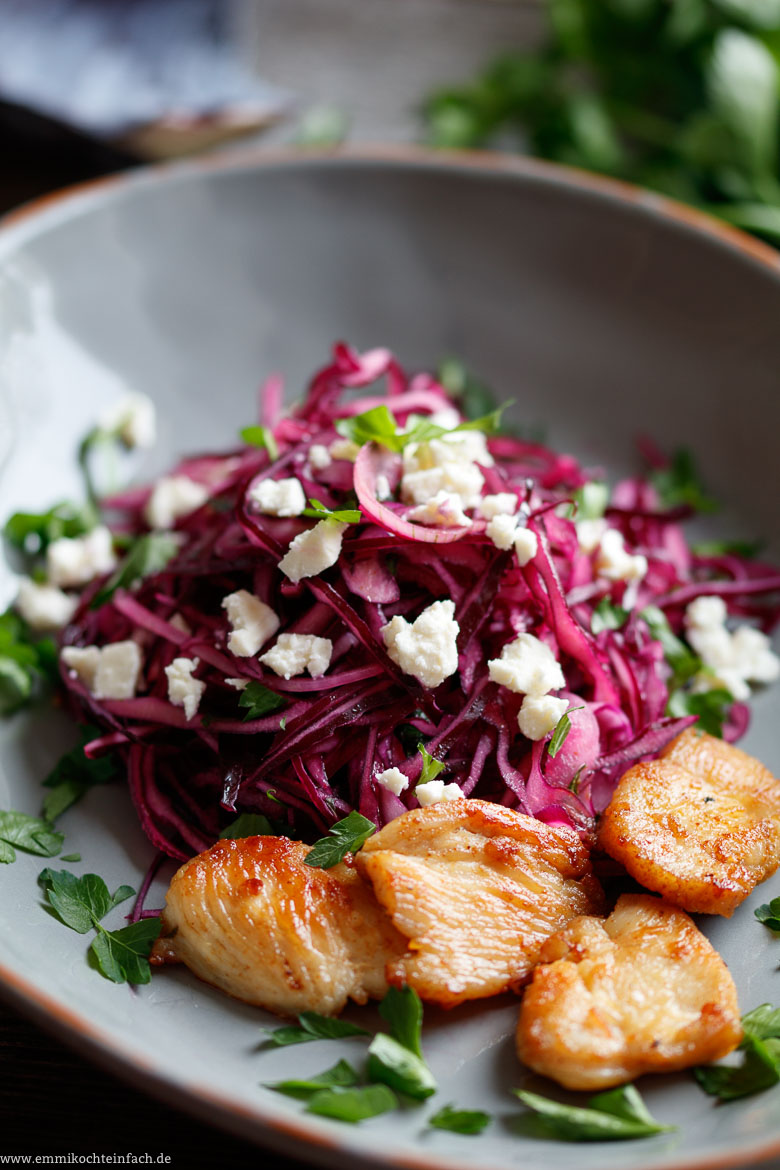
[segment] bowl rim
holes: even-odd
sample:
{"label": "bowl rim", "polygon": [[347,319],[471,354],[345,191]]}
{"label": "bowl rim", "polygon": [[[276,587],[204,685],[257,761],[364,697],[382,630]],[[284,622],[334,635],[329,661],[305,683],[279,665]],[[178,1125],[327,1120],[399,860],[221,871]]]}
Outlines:
{"label": "bowl rim", "polygon": [[[592,195],[600,201],[619,205],[664,221],[683,234],[699,238],[780,278],[780,251],[705,212],[655,192],[616,179],[532,157],[485,151],[440,150],[423,146],[367,143],[328,148],[250,147],[210,156],[141,166],[61,188],[24,203],[0,216],[0,267],[20,247],[45,232],[141,189],[175,185],[201,175],[289,169],[318,170],[358,164],[439,173],[498,175]],[[195,1085],[153,1065],[124,1040],[101,1028],[0,961],[0,998],[111,1073],[202,1120],[204,1103],[210,1108],[209,1122],[240,1136],[292,1157],[306,1157],[332,1167],[348,1153],[355,1170],[403,1170],[463,1170],[464,1161],[446,1155],[394,1154],[387,1160],[380,1150],[370,1157],[362,1150],[351,1146],[313,1118],[303,1125],[260,1106],[249,1112],[207,1084]],[[744,1152],[689,1157],[663,1164],[663,1170],[733,1170],[780,1155],[780,1136]],[[631,1170],[658,1170],[658,1163],[633,1163]]]}

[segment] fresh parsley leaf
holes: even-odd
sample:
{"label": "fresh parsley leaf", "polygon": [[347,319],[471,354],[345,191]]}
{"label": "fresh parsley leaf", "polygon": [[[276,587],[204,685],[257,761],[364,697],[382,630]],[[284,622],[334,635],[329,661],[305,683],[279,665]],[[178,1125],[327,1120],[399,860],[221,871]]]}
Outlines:
{"label": "fresh parsley leaf", "polygon": [[464,431],[479,430],[489,435],[498,433],[501,428],[501,420],[503,412],[512,405],[514,400],[508,400],[498,408],[481,417],[463,422],[453,428],[442,428],[426,418],[421,420],[410,430],[403,433],[404,444],[428,442],[446,435],[453,434]]}
{"label": "fresh parsley leaf", "polygon": [[694,543],[691,547],[694,554],[701,557],[716,557],[732,555],[748,559],[756,557],[761,551],[763,547],[763,542],[759,541],[752,542],[736,540],[711,540]]}
{"label": "fresh parsley leaf", "polygon": [[305,1012],[298,1015],[299,1024],[285,1026],[275,1029],[267,1034],[268,1041],[275,1046],[280,1047],[319,1040],[328,1040],[360,1035],[370,1035],[366,1030],[346,1020],[325,1016],[315,1012]]}
{"label": "fresh parsley leaf", "polygon": [[47,900],[63,923],[79,933],[85,934],[91,927],[97,927],[100,921],[111,910],[135,893],[132,887],[126,885],[120,886],[111,896],[103,879],[95,874],[88,874],[78,877],[69,871],[64,870],[56,871],[46,867],[40,874],[38,880],[44,890]]}
{"label": "fresh parsley leaf", "polygon": [[679,638],[674,634],[665,615],[661,609],[652,605],[644,608],[640,614],[646,623],[653,639],[661,643],[666,661],[672,669],[673,673],[671,688],[679,687],[702,669],[701,659]]}
{"label": "fresh parsley leaf", "polygon": [[20,512],[14,513],[5,524],[3,531],[6,540],[15,547],[28,554],[43,553],[50,543],[63,537],[74,538],[85,534],[95,527],[98,521],[97,513],[91,505],[76,505],[66,501],[58,504],[47,511],[39,514]]}
{"label": "fresh parsley leaf", "polygon": [[21,666],[16,660],[0,653],[0,715],[6,716],[12,714],[22,706],[32,697],[33,683],[33,677],[30,671]]}
{"label": "fresh parsley leaf", "polygon": [[603,518],[609,499],[609,489],[606,483],[594,480],[584,484],[573,493],[576,506],[576,514],[578,520],[594,520]]}
{"label": "fresh parsley leaf", "polygon": [[250,721],[284,708],[289,700],[284,696],[273,691],[254,679],[240,692],[238,703],[239,708],[246,709],[243,722]]}
{"label": "fresh parsley leaf", "polygon": [[238,839],[260,835],[274,835],[274,830],[268,818],[261,814],[247,813],[242,813],[219,833],[219,839]]}
{"label": "fresh parsley leaf", "polygon": [[84,795],[90,788],[110,782],[118,776],[119,771],[115,758],[109,755],[92,759],[85,756],[84,745],[99,734],[98,728],[85,724],[80,730],[83,742],[64,754],[43,782],[43,786],[51,790],[44,797],[42,811],[44,818],[53,822]]}
{"label": "fresh parsley leaf", "polygon": [[686,449],[679,449],[674,454],[668,466],[652,471],[650,478],[658,493],[662,506],[669,509],[684,505],[691,507],[695,511],[705,513],[717,511],[719,506],[717,502],[707,495],[700,482],[692,453]]}
{"label": "fresh parsley leaf", "polygon": [[396,420],[386,405],[379,405],[367,411],[349,418],[338,420],[335,425],[338,433],[361,446],[372,441],[384,446],[395,452],[400,452],[407,440],[405,435],[398,431]]}
{"label": "fresh parsley leaf", "polygon": [[368,1051],[368,1077],[373,1082],[381,1082],[402,1093],[417,1100],[422,1100],[436,1092],[436,1082],[426,1063],[417,1055],[393,1037],[384,1033],[377,1033],[370,1045]]}
{"label": "fresh parsley leaf", "polygon": [[113,574],[92,600],[91,609],[97,609],[108,601],[118,589],[131,589],[146,577],[162,571],[179,551],[180,541],[177,533],[161,531],[144,534],[137,539]]}
{"label": "fresh parsley leaf", "polygon": [[11,608],[0,614],[0,716],[10,715],[34,697],[39,683],[56,675],[57,652],[50,638],[34,639],[29,627]]}
{"label": "fresh parsley leaf", "polygon": [[151,970],[148,958],[152,945],[159,935],[161,928],[161,919],[157,917],[143,918],[116,931],[109,931],[98,925],[98,933],[90,948],[102,973],[114,983],[147,984],[151,978]]}
{"label": "fresh parsley leaf", "polygon": [[696,715],[699,721],[698,726],[707,733],[718,737],[722,737],[723,725],[734,701],[731,693],[722,688],[714,688],[708,691],[690,692],[683,689],[679,689],[671,693],[667,705],[667,714],[676,717],[682,717],[688,715]]}
{"label": "fresh parsley leaf", "polygon": [[742,1025],[746,1034],[758,1039],[780,1039],[780,1009],[775,1008],[768,1004],[763,1004],[745,1014],[742,1018]]}
{"label": "fresh parsley leaf", "polygon": [[0,839],[0,864],[6,864],[13,863],[16,858],[15,850],[9,845]]}
{"label": "fresh parsley leaf", "polygon": [[520,1090],[514,1090],[519,1099],[541,1119],[541,1129],[547,1136],[568,1141],[587,1141],[622,1140],[645,1137],[675,1128],[657,1123],[646,1110],[636,1089],[629,1085],[592,1097],[586,1107],[565,1105],[537,1094]]}
{"label": "fresh parsley leaf", "polygon": [[360,523],[363,517],[360,508],[329,510],[320,500],[309,498],[309,507],[304,510],[303,515],[320,520],[327,519],[349,524]]}
{"label": "fresh parsley leaf", "polygon": [[72,863],[76,863],[82,861],[82,857],[80,853],[71,853],[69,854],[60,856],[60,861],[65,862]]}
{"label": "fresh parsley leaf", "polygon": [[481,1133],[489,1124],[491,1120],[490,1114],[479,1110],[471,1110],[459,1109],[448,1103],[428,1120],[428,1126],[464,1135],[473,1135]]}
{"label": "fresh parsley leaf", "polygon": [[379,1014],[390,1026],[391,1034],[394,1039],[422,1059],[423,1055],[421,1043],[423,1011],[422,1001],[416,991],[407,985],[400,988],[391,987],[379,1004]]}
{"label": "fresh parsley leaf", "polygon": [[5,846],[1,860],[11,862],[15,860],[14,847],[38,856],[52,857],[60,852],[64,839],[64,834],[53,829],[51,823],[17,811],[0,811],[0,839]]}
{"label": "fresh parsley leaf", "polygon": [[341,862],[348,852],[357,852],[365,842],[376,830],[376,825],[353,809],[347,817],[337,822],[330,828],[328,836],[318,840],[304,859],[306,864],[315,867],[327,869]]}
{"label": "fresh parsley leaf", "polygon": [[345,1060],[339,1060],[335,1065],[321,1073],[304,1079],[291,1079],[265,1084],[265,1087],[289,1096],[301,1099],[307,1099],[326,1087],[351,1087],[358,1084],[358,1075],[351,1065]]}
{"label": "fresh parsley leaf", "polygon": [[424,746],[421,743],[418,747],[418,751],[422,757],[423,762],[421,774],[417,782],[419,784],[424,784],[436,778],[446,767],[444,763],[436,759],[429,754]]}
{"label": "fresh parsley leaf", "polygon": [[472,419],[489,414],[495,407],[495,398],[490,388],[471,373],[462,361],[454,357],[447,357],[439,364],[437,375],[439,383],[451,396],[457,400],[463,412],[468,419]]}
{"label": "fresh parsley leaf", "polygon": [[733,1100],[766,1090],[780,1081],[780,1050],[776,1039],[763,1040],[748,1034],[740,1046],[744,1054],[742,1063],[736,1066],[700,1066],[694,1069],[694,1076],[703,1091],[722,1100]]}
{"label": "fresh parsley leaf", "polygon": [[398,1099],[391,1089],[383,1084],[374,1084],[362,1087],[338,1089],[324,1089],[314,1095],[308,1102],[307,1111],[322,1116],[349,1123],[356,1123],[397,1108]]}
{"label": "fresh parsley leaf", "polygon": [[756,908],[754,912],[756,918],[773,932],[780,934],[780,897],[776,897],[767,904],[763,904]]}
{"label": "fresh parsley leaf", "polygon": [[569,716],[571,712],[583,709],[584,705],[570,709],[561,716],[556,725],[548,745],[548,754],[551,758],[555,758],[563,746],[571,729],[571,722]]}
{"label": "fresh parsley leaf", "polygon": [[402,745],[407,757],[413,756],[415,751],[419,749],[420,745],[424,745],[430,738],[410,723],[401,723],[395,728],[395,733]]}
{"label": "fresh parsley leaf", "polygon": [[278,446],[272,432],[269,428],[258,425],[241,428],[240,437],[247,445],[266,449],[270,460],[275,461],[279,456]]}
{"label": "fresh parsley leaf", "polygon": [[608,598],[602,598],[594,608],[591,618],[591,631],[595,635],[606,629],[615,630],[621,628],[628,619],[629,615],[628,611],[621,607],[612,603]]}

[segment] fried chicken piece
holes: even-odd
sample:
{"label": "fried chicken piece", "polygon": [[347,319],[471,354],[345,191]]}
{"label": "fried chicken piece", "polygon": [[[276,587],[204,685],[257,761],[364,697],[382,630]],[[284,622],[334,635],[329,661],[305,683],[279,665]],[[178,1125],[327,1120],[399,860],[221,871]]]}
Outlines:
{"label": "fried chicken piece", "polygon": [[220,842],[183,865],[173,877],[162,916],[162,933],[153,950],[152,962],[184,962],[198,977],[238,998],[281,1014],[292,1015],[307,1009],[328,1014],[340,1012],[349,997],[361,1004],[369,997],[380,997],[388,990],[384,967],[402,954],[406,946],[353,866],[343,863],[326,870],[303,864],[310,847],[281,837],[261,836]]}
{"label": "fried chicken piece", "polygon": [[406,812],[369,839],[356,857],[357,868],[372,884],[376,895],[400,933],[408,939],[408,954],[389,963],[387,974],[391,984],[409,983],[423,999],[449,1007],[470,1000],[520,988],[535,964],[544,939],[576,915],[600,910],[603,896],[597,880],[592,876],[586,848],[572,830],[551,827],[498,804],[465,798]]}
{"label": "fried chicken piece", "polygon": [[571,1090],[599,1090],[628,1082],[645,1073],[672,1071],[722,1058],[738,1044],[742,1037],[736,990],[725,963],[687,914],[650,895],[623,895],[606,921],[580,916],[546,940],[531,982],[522,1001],[517,1033],[517,1051],[522,1063]]}
{"label": "fried chicken piece", "polygon": [[780,784],[758,760],[717,738],[688,728],[667,747],[658,760],[634,765],[620,780],[599,825],[599,845],[622,865],[638,882],[688,911],[729,916],[754,887],[775,872],[780,862]]}

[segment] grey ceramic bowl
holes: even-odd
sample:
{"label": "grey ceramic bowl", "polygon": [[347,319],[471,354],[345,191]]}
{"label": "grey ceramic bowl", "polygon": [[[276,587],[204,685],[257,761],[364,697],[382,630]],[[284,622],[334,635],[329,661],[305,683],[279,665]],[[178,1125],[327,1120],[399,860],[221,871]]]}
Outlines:
{"label": "grey ceramic bowl", "polygon": [[[617,475],[637,465],[634,439],[644,432],[666,447],[691,446],[711,491],[729,503],[717,526],[727,534],[778,538],[780,399],[780,270],[775,252],[655,196],[539,164],[486,157],[452,158],[409,152],[371,151],[325,157],[259,157],[149,171],[83,189],[9,217],[0,234],[0,447],[3,511],[44,506],[77,490],[74,445],[102,408],[131,386],[154,396],[163,420],[160,446],[136,471],[146,477],[185,450],[229,444],[253,414],[255,388],[268,371],[283,370],[293,395],[340,337],[360,347],[389,344],[409,367],[430,366],[447,353],[459,354],[505,398],[515,397],[520,420],[545,427],[550,441]],[[259,1082],[328,1066],[342,1053],[322,1045],[257,1054],[258,1025],[268,1018],[198,985],[185,973],[159,976],[137,996],[102,981],[84,962],[84,940],[47,917],[38,906],[35,859],[26,856],[0,874],[4,909],[0,930],[0,981],[4,993],[119,1072],[248,1136],[329,1165],[385,1164],[426,1167],[561,1168],[575,1161],[586,1170],[734,1166],[780,1153],[780,1091],[717,1109],[685,1076],[643,1084],[653,1111],[681,1129],[648,1141],[574,1148],[517,1136],[510,1086],[522,1083],[511,1042],[515,1008],[505,1002],[428,1018],[425,1043],[445,1101],[490,1108],[499,1120],[478,1140],[429,1131],[413,1109],[352,1128],[304,1117],[300,1105],[259,1088]],[[67,845],[110,882],[137,881],[151,855],[120,787],[96,791],[66,819]],[[8,723],[0,741],[0,806],[35,812],[39,805],[38,783],[69,734],[48,712]],[[732,920],[709,923],[708,932],[733,969],[746,1008],[776,996],[776,946],[751,911],[778,888],[759,892]],[[758,696],[747,746],[778,771],[777,691]],[[10,597],[13,576],[5,569],[0,588]]]}

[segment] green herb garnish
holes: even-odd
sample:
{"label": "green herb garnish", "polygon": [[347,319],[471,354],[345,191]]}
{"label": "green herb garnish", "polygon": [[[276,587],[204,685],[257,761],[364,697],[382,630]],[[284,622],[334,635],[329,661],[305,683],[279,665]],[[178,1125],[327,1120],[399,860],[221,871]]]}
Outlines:
{"label": "green herb garnish", "polygon": [[294,1098],[308,1100],[316,1093],[327,1087],[351,1087],[358,1084],[358,1074],[346,1060],[339,1060],[337,1064],[319,1074],[303,1079],[291,1079],[265,1084],[264,1087]]}
{"label": "green herb garnish", "polygon": [[47,511],[39,514],[22,512],[13,513],[5,525],[3,531],[5,538],[11,545],[28,554],[43,553],[50,543],[63,537],[73,538],[86,534],[94,528],[98,521],[98,516],[94,508],[89,504],[79,506],[66,501],[58,504]]}
{"label": "green herb garnish", "polygon": [[446,768],[446,765],[429,754],[423,745],[419,744],[417,749],[422,758],[423,763],[421,773],[417,783],[420,784],[425,784],[434,779]]}
{"label": "green herb garnish", "polygon": [[97,593],[91,602],[91,608],[95,609],[105,604],[120,589],[131,589],[147,577],[162,571],[179,551],[180,541],[176,533],[162,531],[148,533],[137,539],[110,578]]}
{"label": "green herb garnish", "polygon": [[348,1123],[355,1123],[387,1112],[398,1107],[398,1099],[395,1094],[386,1084],[373,1084],[362,1087],[339,1089],[324,1089],[312,1096],[307,1105],[307,1111],[322,1116]]}
{"label": "green herb garnish", "polygon": [[256,719],[284,708],[289,700],[284,696],[273,691],[254,679],[240,692],[238,703],[239,707],[246,710],[243,720],[244,722]]}
{"label": "green herb garnish", "polygon": [[363,517],[360,508],[329,510],[320,500],[309,498],[309,507],[304,510],[303,515],[320,520],[333,520],[341,523],[352,524],[360,523]]}
{"label": "green herb garnish", "polygon": [[516,1096],[538,1116],[538,1128],[545,1136],[568,1141],[591,1141],[622,1140],[646,1137],[675,1128],[657,1123],[649,1112],[635,1087],[629,1084],[597,1095],[589,1100],[586,1107],[569,1106],[528,1091],[515,1090]]}
{"label": "green herb garnish", "polygon": [[424,1060],[391,1036],[383,1033],[378,1033],[370,1044],[368,1052],[368,1077],[373,1082],[380,1082],[388,1085],[395,1090],[416,1100],[426,1099],[436,1091],[436,1082]]}
{"label": "green herb garnish", "polygon": [[780,934],[780,897],[776,897],[767,904],[760,905],[754,912],[756,918],[773,932]]}
{"label": "green herb garnish", "polygon": [[241,439],[249,446],[266,449],[271,462],[275,461],[279,456],[278,446],[271,430],[265,426],[253,425],[242,428],[240,432]]}
{"label": "green herb garnish", "polygon": [[496,433],[500,429],[502,412],[512,403],[508,402],[483,417],[463,422],[452,428],[442,427],[421,416],[409,431],[399,431],[395,418],[386,406],[381,405],[361,414],[337,421],[336,428],[339,433],[360,445],[373,441],[395,452],[401,452],[407,444],[425,442],[462,431],[478,430],[488,434]]}
{"label": "green herb garnish", "polygon": [[658,493],[662,506],[669,509],[681,506],[688,506],[697,512],[706,513],[717,511],[719,506],[717,502],[707,495],[700,482],[692,453],[686,449],[679,449],[674,454],[668,466],[651,472],[650,478]]}
{"label": "green herb garnish", "polygon": [[118,776],[119,772],[115,757],[106,756],[90,759],[84,753],[84,744],[99,735],[98,729],[86,724],[81,729],[82,743],[64,754],[43,782],[44,786],[50,790],[44,797],[41,814],[49,821],[53,822],[82,797],[90,788],[110,782]]}
{"label": "green herb garnish", "polygon": [[364,1029],[345,1020],[322,1015],[315,1012],[303,1012],[298,1017],[298,1025],[288,1025],[267,1032],[267,1041],[275,1046],[280,1047],[320,1040],[328,1040],[354,1036],[366,1036],[370,1034]]}
{"label": "green herb garnish", "polygon": [[12,714],[35,696],[42,684],[56,674],[57,652],[54,643],[49,638],[35,639],[26,623],[13,610],[9,609],[0,614],[0,715],[4,716]]}
{"label": "green herb garnish", "polygon": [[261,814],[247,813],[242,813],[219,833],[219,839],[240,839],[253,836],[258,836],[274,835],[275,831],[268,818]]}
{"label": "green herb garnish", "polygon": [[591,631],[595,635],[604,630],[615,630],[621,628],[629,618],[629,612],[620,606],[614,604],[607,598],[602,598],[594,608],[591,618]]}
{"label": "green herb garnish", "polygon": [[93,929],[98,933],[90,946],[90,954],[103,975],[115,983],[144,984],[150,982],[151,972],[148,957],[152,944],[159,934],[161,927],[160,918],[146,918],[115,931],[108,931],[100,921],[113,909],[135,893],[131,886],[121,885],[111,896],[103,879],[93,873],[79,877],[66,870],[55,871],[48,868],[41,872],[38,879],[49,905],[63,924],[82,935]]}
{"label": "green herb garnish", "polygon": [[670,689],[678,688],[703,669],[702,661],[683,641],[674,634],[664,613],[660,608],[651,605],[644,608],[639,615],[645,620],[652,637],[661,643],[666,661],[672,669],[673,673]]}
{"label": "green herb garnish", "polygon": [[690,692],[680,689],[671,693],[667,705],[667,714],[676,717],[683,717],[687,715],[694,715],[698,717],[698,726],[710,735],[721,737],[724,724],[734,700],[730,692],[720,687],[701,692]]}
{"label": "green herb garnish", "polygon": [[330,828],[328,836],[318,840],[304,859],[306,864],[314,867],[326,869],[334,866],[343,860],[347,853],[357,852],[365,842],[376,830],[376,825],[353,809],[348,816],[337,822]]}
{"label": "green herb garnish", "polygon": [[551,758],[555,758],[563,746],[571,729],[571,722],[569,716],[572,712],[583,709],[584,705],[571,708],[561,716],[554,729],[548,745],[548,754]]}
{"label": "green herb garnish", "polygon": [[42,857],[52,857],[60,853],[64,840],[64,834],[55,830],[50,822],[16,811],[0,811],[0,863],[12,863],[16,858],[15,849]]}
{"label": "green herb garnish", "polygon": [[471,1110],[459,1109],[449,1103],[441,1109],[428,1120],[428,1126],[464,1135],[475,1135],[481,1133],[489,1125],[491,1118],[488,1113],[478,1110]]}
{"label": "green herb garnish", "polygon": [[733,1100],[763,1091],[780,1082],[780,1011],[765,1003],[742,1017],[744,1037],[739,1047],[743,1061],[737,1065],[716,1065],[700,1066],[694,1069],[694,1075],[699,1085],[705,1092],[722,1100]]}

